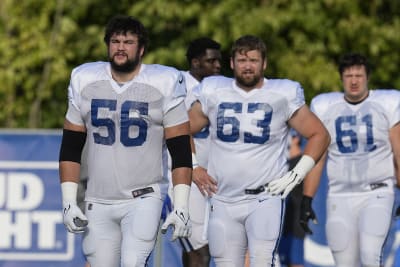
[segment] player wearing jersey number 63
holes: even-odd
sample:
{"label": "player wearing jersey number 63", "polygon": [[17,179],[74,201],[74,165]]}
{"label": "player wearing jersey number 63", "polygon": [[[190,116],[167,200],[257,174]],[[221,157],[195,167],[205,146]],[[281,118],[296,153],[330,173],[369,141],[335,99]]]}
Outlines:
{"label": "player wearing jersey number 63", "polygon": [[[108,50],[109,62],[96,62],[84,64],[76,68],[72,72],[68,93],[69,102],[65,120],[60,155],[60,175],[64,212],[64,224],[70,232],[84,232],[83,249],[88,261],[92,267],[132,267],[145,266],[147,259],[155,244],[163,202],[168,184],[165,174],[167,170],[166,154],[168,149],[171,155],[174,204],[175,210],[169,215],[163,228],[173,225],[174,229],[173,238],[190,236],[191,226],[188,210],[188,202],[191,180],[192,160],[188,117],[184,102],[186,91],[184,78],[178,70],[166,66],[141,64],[147,45],[147,33],[141,22],[129,16],[116,16],[110,20],[106,27],[104,40]],[[78,207],[76,201],[81,155],[86,138],[88,181],[85,199],[86,205],[84,215]]]}
{"label": "player wearing jersey number 63", "polygon": [[[236,40],[232,47],[230,64],[234,74],[234,79],[221,76],[207,77],[193,91],[198,101],[194,103],[189,113],[191,130],[194,134],[209,124],[211,141],[207,171],[209,175],[218,182],[217,192],[212,196],[208,231],[210,253],[214,258],[217,266],[244,267],[245,253],[249,250],[250,266],[273,266],[282,223],[284,208],[284,197],[302,179],[324,152],[330,140],[329,134],[321,122],[305,105],[303,90],[299,83],[289,80],[267,79],[263,75],[267,65],[265,43],[258,37],[247,35]],[[291,127],[308,139],[303,156],[292,172],[287,173],[286,156],[288,134]]]}

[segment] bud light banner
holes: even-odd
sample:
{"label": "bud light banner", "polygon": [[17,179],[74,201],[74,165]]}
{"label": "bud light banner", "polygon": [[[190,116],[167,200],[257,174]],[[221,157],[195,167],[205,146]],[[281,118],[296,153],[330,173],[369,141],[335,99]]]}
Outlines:
{"label": "bud light banner", "polygon": [[65,230],[63,223],[61,196],[58,171],[58,155],[61,138],[61,132],[57,131],[36,132],[21,132],[17,131],[7,132],[2,131],[0,135],[0,267],[38,267],[49,266],[60,267],[85,266],[81,248],[81,236],[70,234]]}
{"label": "bud light banner", "polygon": [[[61,131],[0,131],[0,267],[85,267],[85,261],[81,248],[82,234],[71,234],[66,231],[63,224],[61,191],[59,182],[58,165],[58,156],[61,139]],[[321,180],[321,185],[313,202],[313,206],[318,219],[318,225],[308,222],[315,234],[305,237],[305,267],[334,267],[333,259],[327,244],[325,235],[326,211],[325,205],[327,189],[326,173]],[[181,267],[181,248],[178,241],[170,242],[171,234],[170,229],[166,235],[159,234],[154,252],[149,260],[148,267]],[[383,261],[385,267],[400,266],[400,253],[398,249],[400,244],[400,224],[398,218],[393,218],[393,225],[384,250],[384,257]],[[400,190],[397,190],[395,208],[400,204]],[[212,260],[211,267],[215,266]]]}

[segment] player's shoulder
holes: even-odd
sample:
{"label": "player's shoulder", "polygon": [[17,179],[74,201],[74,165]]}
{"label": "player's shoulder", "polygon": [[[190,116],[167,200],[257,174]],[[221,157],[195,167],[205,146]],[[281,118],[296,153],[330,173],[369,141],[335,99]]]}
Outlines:
{"label": "player's shoulder", "polygon": [[369,91],[368,101],[375,103],[374,104],[374,105],[381,106],[383,109],[390,110],[399,108],[400,104],[400,91],[395,89],[377,89],[373,90]]}
{"label": "player's shoulder", "polygon": [[217,90],[220,92],[226,89],[228,89],[232,88],[232,84],[234,80],[233,78],[228,77],[220,75],[216,75],[214,76],[209,76],[203,79],[201,83],[199,89],[203,91],[201,92],[207,93],[211,93]]}
{"label": "player's shoulder", "polygon": [[95,62],[90,62],[82,64],[76,67],[72,70],[72,77],[87,77],[85,78],[91,77],[95,77],[106,72],[107,67],[110,63],[102,61],[97,61]]}
{"label": "player's shoulder", "polygon": [[199,81],[188,71],[182,71],[181,69],[181,72],[184,77],[186,85],[186,87],[188,90],[189,91],[193,89],[193,88],[199,84]]}
{"label": "player's shoulder", "polygon": [[264,88],[270,92],[275,92],[273,93],[278,94],[286,96],[291,96],[295,97],[299,92],[303,93],[303,90],[299,82],[293,80],[287,79],[265,79],[264,86]]}
{"label": "player's shoulder", "polygon": [[370,90],[369,95],[370,98],[376,100],[381,101],[379,100],[395,101],[399,101],[400,97],[400,91],[395,89],[373,89],[375,90]]}
{"label": "player's shoulder", "polygon": [[288,79],[267,79],[266,86],[268,89],[282,91],[285,89],[296,89],[299,87],[301,87],[300,83],[296,81]]}
{"label": "player's shoulder", "polygon": [[293,80],[287,79],[265,79],[264,82],[264,88],[270,93],[274,93],[272,94],[278,95],[287,99],[290,101],[295,101],[301,103],[305,102],[304,101],[304,92],[299,82]]}
{"label": "player's shoulder", "polygon": [[336,104],[344,101],[344,96],[343,92],[328,92],[326,93],[322,93],[317,95],[313,98],[312,98],[310,106],[312,110],[319,112],[317,113],[322,113],[327,110],[329,110],[329,107]]}
{"label": "player's shoulder", "polygon": [[317,103],[331,103],[343,100],[344,95],[343,92],[329,92],[325,93],[322,93],[315,96],[312,100],[312,102]]}
{"label": "player's shoulder", "polygon": [[175,79],[180,76],[183,76],[181,72],[177,69],[175,67],[158,64],[142,64],[143,72],[142,70],[141,75],[145,75],[151,77],[157,76],[159,78],[175,78]]}
{"label": "player's shoulder", "polygon": [[173,67],[164,65],[156,64],[141,64],[141,70],[139,74],[136,78],[136,81],[142,83],[149,85],[156,89],[163,94],[170,94],[177,86],[177,84],[182,84],[182,87],[186,88],[184,85],[184,78],[181,72],[177,69]]}

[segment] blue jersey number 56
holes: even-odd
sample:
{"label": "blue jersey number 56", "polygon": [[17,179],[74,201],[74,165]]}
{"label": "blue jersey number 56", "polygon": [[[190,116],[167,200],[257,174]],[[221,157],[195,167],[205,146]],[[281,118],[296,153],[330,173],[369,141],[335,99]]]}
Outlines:
{"label": "blue jersey number 56", "polygon": [[[133,118],[129,116],[131,110],[134,110],[141,115],[148,115],[148,103],[133,101],[126,101],[121,104],[120,127],[120,142],[125,146],[140,146],[146,141],[148,124],[141,116],[135,117]],[[91,103],[91,122],[94,127],[105,127],[107,130],[107,135],[103,136],[98,133],[93,133],[95,144],[111,145],[115,143],[116,137],[116,124],[111,118],[99,118],[99,110],[103,109],[107,109],[110,111],[116,111],[117,102],[116,100],[98,99],[93,99]],[[138,135],[132,139],[129,135],[129,131],[130,127],[138,127]]]}

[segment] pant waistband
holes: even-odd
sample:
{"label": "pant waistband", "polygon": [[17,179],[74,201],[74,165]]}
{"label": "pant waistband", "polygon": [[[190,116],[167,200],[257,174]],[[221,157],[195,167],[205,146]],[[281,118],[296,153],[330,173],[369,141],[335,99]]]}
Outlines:
{"label": "pant waistband", "polygon": [[263,185],[259,186],[258,188],[254,189],[245,189],[245,194],[248,194],[255,195],[265,191],[265,188],[266,184],[265,186]]}
{"label": "pant waistband", "polygon": [[384,182],[379,182],[375,183],[371,183],[370,186],[371,190],[375,190],[379,188],[386,187],[388,187],[388,184]]}
{"label": "pant waistband", "polygon": [[144,187],[146,188],[137,189],[132,191],[132,194],[134,198],[136,198],[149,193],[153,193],[154,191],[153,187]]}

